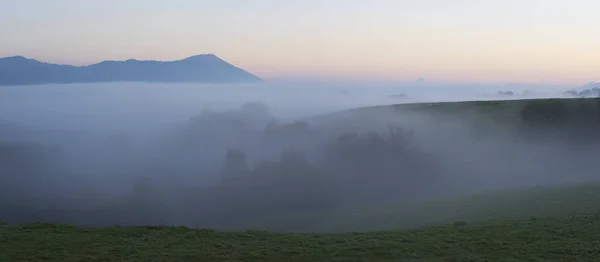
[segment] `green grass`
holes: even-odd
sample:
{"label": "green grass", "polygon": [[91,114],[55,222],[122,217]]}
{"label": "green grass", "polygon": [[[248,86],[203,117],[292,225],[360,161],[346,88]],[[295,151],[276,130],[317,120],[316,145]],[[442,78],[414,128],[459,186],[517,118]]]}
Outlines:
{"label": "green grass", "polygon": [[532,102],[543,103],[551,103],[559,101],[568,107],[572,107],[582,105],[595,105],[597,98],[552,98],[550,99],[529,99],[507,100],[477,101],[451,102],[420,103],[408,104],[400,104],[388,106],[376,106],[356,109],[345,111],[348,112],[352,111],[356,112],[360,111],[366,114],[371,114],[373,110],[380,110],[392,108],[398,110],[410,110],[434,113],[446,115],[451,114],[461,115],[478,114],[485,115],[499,119],[511,119],[519,116],[519,112],[526,105]]}
{"label": "green grass", "polygon": [[[358,210],[341,210],[327,214],[318,214],[298,219],[313,224],[321,222],[325,228],[339,230],[366,230],[380,227],[386,230],[357,233],[304,234],[296,233],[273,233],[258,231],[234,232],[221,232],[210,230],[196,230],[180,227],[134,227],[82,228],[65,225],[35,223],[18,225],[0,224],[0,261],[597,261],[600,253],[600,184],[582,184],[563,186],[544,186],[459,197],[437,201],[388,205]],[[453,226],[457,221],[465,221],[467,226]],[[418,227],[427,224],[439,226]]]}
{"label": "green grass", "polygon": [[353,231],[365,231],[399,229],[408,229],[417,227],[450,224],[459,221],[465,221],[469,223],[481,223],[502,220],[513,220],[533,217],[560,216],[600,212],[600,183],[570,184],[569,185],[526,187],[517,189],[475,194],[430,201],[395,203],[357,209],[343,209],[315,214],[305,214],[293,216],[265,218],[253,224],[261,224],[267,229],[279,231],[310,232],[318,232],[331,233]]}
{"label": "green grass", "polygon": [[436,227],[405,231],[393,231],[362,233],[324,234],[282,234],[252,231],[231,233],[173,227],[119,227],[95,229],[49,224],[0,225],[0,261],[7,261],[204,261],[397,261],[595,261],[600,255],[600,213],[593,214],[548,218],[542,218],[469,225],[463,227],[455,226]]}
{"label": "green grass", "polygon": [[350,122],[361,121],[361,123],[377,118],[373,116],[387,116],[388,120],[392,112],[401,120],[403,114],[416,113],[424,114],[438,121],[446,122],[460,121],[478,127],[486,126],[505,129],[512,128],[521,121],[520,112],[526,105],[533,102],[537,103],[548,104],[556,102],[560,102],[570,109],[585,105],[596,105],[598,98],[554,98],[550,99],[529,99],[507,100],[477,101],[451,102],[415,103],[377,106],[359,108],[332,113],[318,116],[313,119],[314,123],[323,124]]}

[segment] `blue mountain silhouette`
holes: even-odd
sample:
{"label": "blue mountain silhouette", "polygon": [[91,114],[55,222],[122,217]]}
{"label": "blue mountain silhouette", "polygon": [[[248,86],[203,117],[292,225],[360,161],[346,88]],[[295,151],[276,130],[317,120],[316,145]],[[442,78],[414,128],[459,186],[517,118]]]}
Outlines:
{"label": "blue mountain silhouette", "polygon": [[144,61],[132,59],[124,61],[105,61],[87,66],[77,66],[46,63],[20,56],[0,58],[0,85],[29,85],[36,84],[69,83],[114,82],[130,81],[141,82],[184,83],[196,82],[205,83],[234,83],[257,82],[262,80],[256,76],[223,60],[212,54],[202,54],[175,61]]}

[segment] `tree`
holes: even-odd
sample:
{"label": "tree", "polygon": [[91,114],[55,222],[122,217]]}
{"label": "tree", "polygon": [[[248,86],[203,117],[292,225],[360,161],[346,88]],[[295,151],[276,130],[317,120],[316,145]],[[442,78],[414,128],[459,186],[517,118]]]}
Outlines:
{"label": "tree", "polygon": [[223,166],[221,173],[225,178],[233,177],[242,175],[249,171],[249,167],[246,154],[243,151],[235,149],[229,149],[226,154],[224,161]]}
{"label": "tree", "polygon": [[390,201],[415,196],[422,190],[435,186],[442,181],[438,178],[441,173],[433,157],[419,150],[411,141],[412,133],[399,127],[390,126],[386,134],[371,132],[364,133],[350,132],[344,133],[328,144],[324,150],[326,152],[323,162],[329,172],[336,174],[343,189],[346,202],[352,204],[368,204],[373,202]]}

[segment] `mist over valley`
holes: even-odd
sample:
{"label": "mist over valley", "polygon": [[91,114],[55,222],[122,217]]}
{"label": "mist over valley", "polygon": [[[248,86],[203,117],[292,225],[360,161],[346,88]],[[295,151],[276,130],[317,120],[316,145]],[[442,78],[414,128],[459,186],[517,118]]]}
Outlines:
{"label": "mist over valley", "polygon": [[[410,83],[339,83],[299,84],[268,82],[256,84],[165,84],[132,83],[49,85],[18,87],[0,87],[1,183],[0,220],[15,222],[45,221],[94,226],[125,225],[178,225],[229,230],[240,229],[268,229],[284,231],[328,231],[317,223],[300,227],[285,223],[286,219],[305,214],[365,208],[370,206],[431,200],[485,191],[526,186],[596,181],[598,136],[593,131],[600,122],[600,112],[596,99],[569,99],[563,88],[537,89],[533,86],[515,90],[511,100],[497,100],[496,91],[507,86]],[[279,217],[277,227],[262,220]],[[549,97],[564,97],[560,100],[540,99]],[[400,99],[393,94],[405,94]]]}

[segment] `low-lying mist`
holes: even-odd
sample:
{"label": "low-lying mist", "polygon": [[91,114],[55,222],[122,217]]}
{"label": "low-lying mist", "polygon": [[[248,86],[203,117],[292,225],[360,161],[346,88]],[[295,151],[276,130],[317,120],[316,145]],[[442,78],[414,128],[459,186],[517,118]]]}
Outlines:
{"label": "low-lying mist", "polygon": [[[594,149],[598,144],[597,129],[600,125],[600,108],[595,101],[575,109],[557,104],[537,104],[533,101],[522,108],[509,125],[491,121],[485,114],[475,115],[446,114],[438,112],[398,107],[385,107],[324,114],[353,107],[425,101],[440,101],[444,96],[429,96],[416,87],[403,89],[392,86],[378,86],[371,89],[337,85],[301,88],[289,86],[202,86],[184,85],[171,91],[168,85],[116,84],[124,90],[108,85],[13,87],[0,89],[0,221],[17,222],[43,221],[95,226],[120,225],[176,225],[220,229],[269,229],[269,225],[261,224],[261,218],[294,216],[345,208],[358,210],[363,207],[405,201],[416,201],[508,187],[597,180],[600,152]],[[465,94],[462,100],[475,100],[477,93]],[[460,94],[456,90],[453,99],[459,101]]]}

